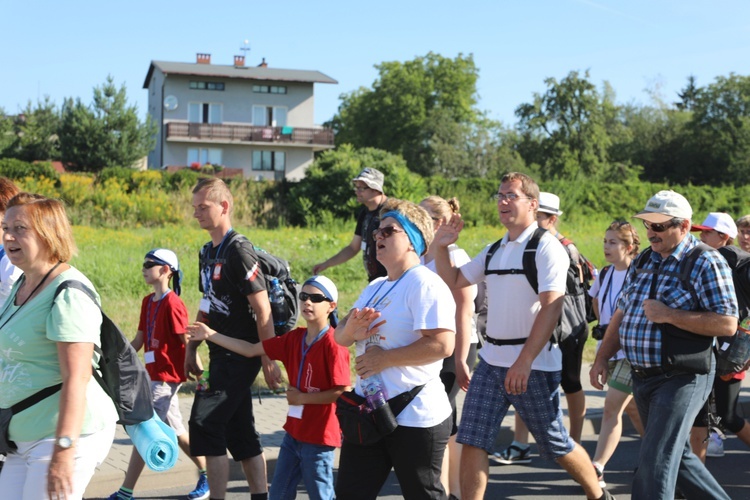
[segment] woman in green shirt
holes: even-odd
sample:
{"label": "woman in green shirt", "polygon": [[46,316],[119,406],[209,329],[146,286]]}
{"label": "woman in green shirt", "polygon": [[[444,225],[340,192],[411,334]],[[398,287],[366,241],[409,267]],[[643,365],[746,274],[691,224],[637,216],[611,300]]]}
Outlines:
{"label": "woman in green shirt", "polygon": [[80,280],[93,291],[93,286],[87,278],[67,263],[75,251],[71,228],[62,203],[38,195],[21,193],[10,200],[2,223],[4,248],[12,264],[23,270],[24,274],[14,286],[9,298],[0,311],[0,408],[9,408],[46,388],[58,388],[50,395],[14,416],[10,422],[8,435],[18,448],[9,453],[0,476],[0,490],[6,498],[81,498],[96,466],[105,459],[113,440],[117,414],[113,403],[92,376],[92,366],[98,366],[93,345],[100,345],[99,334],[102,317],[98,305],[80,290],[68,288],[55,297],[57,286],[67,279]]}

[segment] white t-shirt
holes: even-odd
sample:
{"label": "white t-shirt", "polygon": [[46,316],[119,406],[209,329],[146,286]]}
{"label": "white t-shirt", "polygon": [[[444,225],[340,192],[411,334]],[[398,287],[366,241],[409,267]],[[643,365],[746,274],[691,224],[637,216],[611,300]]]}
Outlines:
{"label": "white t-shirt", "polygon": [[[450,261],[454,267],[460,267],[471,260],[466,251],[460,248],[456,244],[451,244],[448,248]],[[471,285],[472,314],[471,322],[470,343],[474,344],[479,342],[475,316],[473,313],[474,302],[477,296],[477,285]],[[436,264],[434,260],[424,264],[424,257],[422,257],[421,261],[427,268],[436,273],[437,273]]]}
{"label": "white t-shirt", "polygon": [[13,285],[20,277],[23,273],[22,270],[12,265],[8,257],[3,253],[2,258],[0,258],[0,309],[2,307],[9,296]]}
{"label": "white t-shirt", "polygon": [[[505,339],[525,338],[530,335],[535,319],[541,307],[538,296],[534,292],[524,274],[502,275],[491,274],[484,276],[486,255],[491,245],[488,245],[470,262],[459,269],[468,281],[474,284],[486,279],[488,303],[487,334],[490,338]],[[541,238],[536,254],[536,260],[539,292],[565,292],[567,271],[570,259],[565,249],[554,236],[547,232]],[[538,227],[535,221],[514,241],[509,241],[507,233],[503,238],[500,246],[492,258],[488,269],[522,269],[522,257],[528,241]],[[515,362],[524,346],[520,345],[497,346],[488,342],[482,348],[479,354],[486,362],[494,366],[509,368]],[[557,344],[550,344],[543,348],[532,364],[532,369],[543,371],[561,371],[562,356]]]}
{"label": "white t-shirt", "polygon": [[[354,308],[374,307],[382,315],[376,322],[387,320],[380,328],[379,339],[372,339],[384,350],[407,346],[422,338],[421,330],[441,328],[455,332],[455,303],[450,290],[440,277],[420,264],[409,271],[398,281],[388,281],[387,277],[377,278],[366,287],[356,302]],[[426,365],[389,367],[380,372],[389,399],[420,385],[426,384],[416,397],[397,417],[397,424],[412,427],[425,428],[434,426],[444,421],[452,412],[443,384],[439,375],[444,360],[440,359]],[[365,353],[366,341],[357,341],[356,346],[356,356]],[[360,377],[356,377],[355,392],[363,396]]]}
{"label": "white t-shirt", "polygon": [[[609,323],[614,312],[617,306],[617,301],[620,295],[627,273],[627,269],[619,271],[611,266],[606,273],[603,284],[599,281],[602,274],[600,271],[589,291],[589,296],[597,298],[599,310],[599,323],[605,325]],[[618,350],[616,354],[610,359],[615,360],[619,360],[625,357],[622,350]],[[598,351],[602,341],[598,341],[597,346]]]}

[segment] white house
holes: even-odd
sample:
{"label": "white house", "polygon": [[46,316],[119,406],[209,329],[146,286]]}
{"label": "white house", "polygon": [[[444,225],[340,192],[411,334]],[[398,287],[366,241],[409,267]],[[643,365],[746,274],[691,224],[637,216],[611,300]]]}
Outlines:
{"label": "white house", "polygon": [[333,130],[314,125],[314,83],[337,83],[337,81],[318,71],[269,68],[264,59],[258,67],[245,66],[244,56],[235,56],[232,65],[211,64],[211,55],[198,53],[195,63],[152,61],[143,86],[148,92],[148,115],[158,127],[156,146],[147,159],[150,168],[212,164],[242,169],[246,178],[300,180],[313,160],[313,152],[334,147]]}

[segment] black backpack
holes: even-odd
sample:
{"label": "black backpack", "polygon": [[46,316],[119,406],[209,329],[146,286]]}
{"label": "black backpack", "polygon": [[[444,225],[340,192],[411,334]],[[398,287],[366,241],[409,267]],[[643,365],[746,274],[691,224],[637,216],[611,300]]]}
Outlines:
{"label": "black backpack", "polygon": [[[742,323],[750,314],[750,254],[735,246],[725,246],[718,249],[719,253],[723,256],[732,270],[732,274],[739,310],[739,322]],[[739,331],[732,336],[717,338],[717,375],[726,375],[742,371],[748,359],[747,345],[741,345],[747,342],[747,333]]]}
{"label": "black backpack", "polygon": [[[597,272],[596,266],[582,254],[578,248],[574,245],[572,241],[567,238],[562,238],[561,242],[568,251],[569,255],[574,259],[581,268],[583,281],[582,285],[585,293],[584,297],[586,309],[586,318],[587,324],[597,320],[594,309],[593,300],[589,293]],[[572,244],[575,249],[576,255],[574,256],[570,250]]]}
{"label": "black backpack", "polygon": [[[280,283],[285,295],[286,311],[283,319],[274,317],[275,331],[277,336],[285,334],[296,326],[299,310],[299,285],[292,277],[288,261],[269,253],[263,249],[254,245],[243,235],[234,231],[227,242],[227,248],[236,241],[251,243],[258,257],[259,264],[266,281],[267,291],[270,299],[271,293],[271,279],[275,277]],[[217,263],[224,263],[226,260],[222,255],[212,259],[208,257],[212,243],[208,242],[202,249],[200,253],[200,265],[203,267]],[[284,325],[275,325],[282,320]]]}
{"label": "black backpack", "polygon": [[[585,290],[579,279],[578,265],[571,257],[566,279],[566,289],[564,297],[563,311],[550,340],[554,343],[561,343],[570,338],[577,338],[588,330],[588,323],[586,319]],[[536,295],[538,292],[538,277],[535,258],[539,243],[546,230],[542,228],[537,228],[528,241],[522,259],[522,269],[489,270],[489,264],[494,254],[500,246],[502,239],[492,244],[486,255],[485,264],[485,275],[496,274],[494,275],[523,274]],[[498,342],[492,342],[498,345],[519,345],[524,343],[527,338],[503,339]]]}
{"label": "black backpack", "polygon": [[[143,364],[138,357],[137,353],[128,340],[117,326],[102,310],[102,321],[100,330],[101,348],[95,346],[95,351],[100,355],[99,366],[101,376],[97,370],[93,370],[93,376],[115,404],[119,418],[118,423],[124,425],[134,425],[149,420],[154,416],[154,412],[150,378]],[[86,285],[76,280],[66,280],[59,285],[55,292],[54,298],[65,289],[72,288],[83,291],[98,306],[94,293]]]}

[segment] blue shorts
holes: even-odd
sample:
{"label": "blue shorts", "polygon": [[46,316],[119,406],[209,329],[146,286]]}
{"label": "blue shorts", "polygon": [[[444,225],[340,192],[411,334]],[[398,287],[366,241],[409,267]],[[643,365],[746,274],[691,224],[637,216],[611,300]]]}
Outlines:
{"label": "blue shorts", "polygon": [[541,456],[546,459],[553,460],[571,453],[576,446],[563,424],[559,388],[561,373],[531,370],[526,393],[519,395],[506,394],[504,383],[508,369],[490,365],[480,358],[480,362],[474,372],[463,406],[457,439],[459,443],[470,445],[491,452],[502,422],[512,404],[535,439]]}

